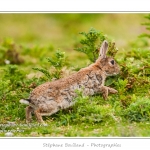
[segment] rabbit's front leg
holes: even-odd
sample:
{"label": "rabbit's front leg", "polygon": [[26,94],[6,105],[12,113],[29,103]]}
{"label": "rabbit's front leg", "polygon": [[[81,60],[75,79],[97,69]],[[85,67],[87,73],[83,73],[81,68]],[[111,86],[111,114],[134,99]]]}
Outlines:
{"label": "rabbit's front leg", "polygon": [[108,87],[107,86],[109,93],[116,94],[114,93],[118,93],[118,91],[112,88]]}
{"label": "rabbit's front leg", "polygon": [[103,98],[106,100],[108,96],[109,92],[110,93],[114,94],[118,92],[118,91],[112,88],[106,86],[102,86],[100,90],[101,90]]}

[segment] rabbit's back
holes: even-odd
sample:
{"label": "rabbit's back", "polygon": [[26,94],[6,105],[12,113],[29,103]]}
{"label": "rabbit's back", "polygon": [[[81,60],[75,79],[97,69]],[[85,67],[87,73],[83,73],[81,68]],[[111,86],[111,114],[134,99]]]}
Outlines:
{"label": "rabbit's back", "polygon": [[43,110],[49,109],[51,108],[47,108],[51,105],[57,105],[58,109],[60,108],[61,109],[66,108],[72,105],[73,103],[73,97],[74,99],[77,95],[76,90],[80,90],[82,91],[84,95],[93,95],[93,94],[98,92],[98,90],[101,85],[103,81],[102,73],[101,73],[99,69],[95,69],[93,72],[93,69],[89,67],[88,69],[86,68],[85,68],[78,72],[66,78],[60,79],[52,82],[48,82],[41,85],[34,89],[31,94],[29,99],[31,100],[31,104],[38,107],[44,106]]}

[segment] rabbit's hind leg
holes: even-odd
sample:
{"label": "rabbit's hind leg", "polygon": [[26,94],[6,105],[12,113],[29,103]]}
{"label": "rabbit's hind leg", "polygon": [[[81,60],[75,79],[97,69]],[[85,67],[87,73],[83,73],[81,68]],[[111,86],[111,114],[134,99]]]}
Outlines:
{"label": "rabbit's hind leg", "polygon": [[34,110],[34,113],[39,123],[45,124],[42,117],[40,110],[41,109],[38,109]]}
{"label": "rabbit's hind leg", "polygon": [[55,102],[52,102],[47,104],[43,104],[39,105],[39,107],[34,110],[34,113],[39,123],[45,125],[43,126],[47,126],[48,125],[44,123],[42,116],[50,116],[58,111],[59,111],[61,106],[58,105],[57,102],[53,101]]}
{"label": "rabbit's hind leg", "polygon": [[30,123],[32,118],[32,114],[31,114],[33,111],[33,107],[29,106],[27,106],[26,109],[26,123]]}

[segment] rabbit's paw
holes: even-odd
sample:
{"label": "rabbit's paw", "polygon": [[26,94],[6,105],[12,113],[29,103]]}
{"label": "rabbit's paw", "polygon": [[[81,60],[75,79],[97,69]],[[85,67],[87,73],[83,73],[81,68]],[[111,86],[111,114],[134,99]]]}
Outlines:
{"label": "rabbit's paw", "polygon": [[110,93],[114,94],[119,92],[118,91],[112,88],[108,87],[109,94]]}
{"label": "rabbit's paw", "polygon": [[102,95],[105,100],[109,97],[108,96],[109,93],[114,94],[118,92],[118,91],[112,88],[105,86],[101,87],[101,89]]}

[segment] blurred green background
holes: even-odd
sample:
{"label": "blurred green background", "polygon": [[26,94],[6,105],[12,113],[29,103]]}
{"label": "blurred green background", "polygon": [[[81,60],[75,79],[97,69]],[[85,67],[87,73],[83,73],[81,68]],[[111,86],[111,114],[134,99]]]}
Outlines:
{"label": "blurred green background", "polygon": [[46,14],[42,13],[38,14],[39,13],[32,14],[28,13],[24,14],[19,14],[13,13],[11,14],[0,14],[0,40],[2,40],[9,37],[13,39],[15,43],[36,44],[44,45],[47,44],[52,44],[56,49],[61,48],[65,50],[72,50],[75,45],[77,41],[78,35],[79,32],[84,31],[86,32],[92,27],[103,32],[111,37],[115,40],[118,47],[122,48],[127,46],[127,43],[135,39],[140,33],[146,32],[145,28],[140,24],[145,21],[144,16],[147,14],[140,13],[142,14],[134,13],[98,13],[100,14],[95,13],[91,14],[87,13],[86,14],[82,13],[55,13],[57,14],[51,13]]}

